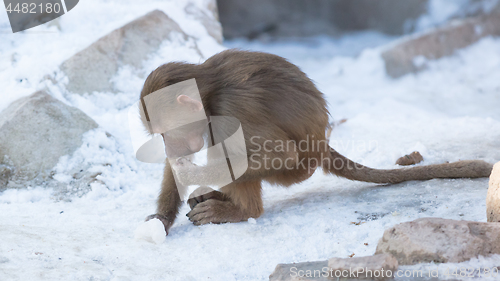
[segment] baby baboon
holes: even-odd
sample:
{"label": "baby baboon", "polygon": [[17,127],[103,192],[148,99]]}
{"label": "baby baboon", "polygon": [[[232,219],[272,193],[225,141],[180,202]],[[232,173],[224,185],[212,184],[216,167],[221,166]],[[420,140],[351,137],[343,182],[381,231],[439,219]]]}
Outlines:
{"label": "baby baboon", "polygon": [[[181,106],[193,111],[204,110],[208,116],[230,116],[238,119],[243,129],[247,150],[249,167],[241,177],[217,191],[204,192],[190,197],[189,202],[192,209],[187,215],[194,224],[236,222],[259,217],[263,212],[261,193],[262,180],[285,186],[301,182],[309,178],[318,166],[326,172],[353,180],[377,183],[396,183],[412,180],[426,180],[435,178],[488,177],[492,169],[492,165],[483,161],[461,161],[453,163],[387,170],[373,169],[354,162],[329,147],[324,133],[329,126],[328,119],[329,114],[323,95],[300,69],[279,56],[266,53],[228,50],[215,55],[199,65],[178,62],[162,65],[151,73],[146,80],[141,93],[141,98],[163,88],[195,77],[201,98],[201,103],[184,95],[172,99],[172,107],[165,106],[164,110],[169,111]],[[183,194],[179,194],[171,166],[167,160],[156,213],[146,219],[157,218],[163,222],[167,234],[177,215]],[[200,129],[194,128],[192,132],[181,137],[165,136],[166,151],[171,151],[173,145],[193,154],[202,148]],[[174,170],[187,169],[194,178],[197,174],[195,165],[181,165]]]}

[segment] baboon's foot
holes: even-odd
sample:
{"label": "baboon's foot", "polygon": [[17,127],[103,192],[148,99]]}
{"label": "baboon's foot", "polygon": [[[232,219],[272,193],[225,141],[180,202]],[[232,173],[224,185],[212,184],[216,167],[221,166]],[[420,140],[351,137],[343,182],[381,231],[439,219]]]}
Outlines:
{"label": "baboon's foot", "polygon": [[221,201],[226,201],[228,200],[226,196],[221,192],[215,190],[209,187],[208,187],[203,186],[198,188],[189,195],[189,198],[187,202],[192,210],[198,203],[204,202],[210,199],[213,199]]}
{"label": "baboon's foot", "polygon": [[396,163],[398,165],[405,166],[410,165],[414,165],[423,161],[423,157],[422,156],[418,151],[415,151],[410,154],[399,158]]}

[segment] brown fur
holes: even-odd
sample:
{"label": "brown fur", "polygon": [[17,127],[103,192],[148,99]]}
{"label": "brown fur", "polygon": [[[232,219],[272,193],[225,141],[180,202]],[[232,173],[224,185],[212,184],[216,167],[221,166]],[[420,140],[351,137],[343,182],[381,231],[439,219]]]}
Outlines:
{"label": "brown fur", "polygon": [[[299,68],[280,57],[264,53],[229,50],[215,55],[202,64],[170,63],[161,66],[151,73],[146,80],[141,94],[141,98],[159,89],[195,77],[199,89],[205,111],[210,116],[231,116],[237,118],[242,125],[249,157],[249,167],[245,174],[235,182],[220,189],[224,200],[198,198],[188,216],[196,224],[230,222],[235,222],[262,215],[263,210],[261,192],[261,180],[286,186],[300,182],[310,177],[315,167],[323,166],[324,171],[353,180],[380,183],[394,183],[411,180],[424,180],[434,178],[482,177],[489,176],[492,165],[482,161],[462,161],[454,163],[390,170],[379,170],[366,167],[349,160],[328,146],[324,131],[329,127],[328,113],[323,95]],[[164,222],[167,232],[173,222],[180,206],[180,200],[170,168],[167,164],[158,205],[157,215],[150,216],[160,218]],[[288,162],[291,166],[303,161],[307,167],[299,166],[293,169],[282,168],[276,169],[252,168],[252,164],[272,164],[264,161],[264,155],[270,159],[281,159],[294,158]],[[292,142],[296,145],[292,150],[278,151],[275,141]],[[324,144],[319,147],[312,147],[311,143],[305,148],[298,145],[308,137]],[[260,156],[252,159],[257,149]],[[273,150],[268,153],[258,147]],[[267,139],[274,142],[264,145]],[[191,173],[196,177],[196,168]],[[306,165],[310,160],[312,168]],[[334,165],[341,162],[345,165]]]}

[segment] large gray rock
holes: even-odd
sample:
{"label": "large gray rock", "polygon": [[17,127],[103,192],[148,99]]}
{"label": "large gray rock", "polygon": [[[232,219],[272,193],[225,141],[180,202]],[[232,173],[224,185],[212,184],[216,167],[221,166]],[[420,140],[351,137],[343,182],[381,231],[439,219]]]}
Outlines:
{"label": "large gray rock", "polygon": [[313,36],[319,34],[336,35],[340,32],[358,30],[373,29],[392,34],[402,34],[411,30],[411,23],[427,11],[427,0],[414,0],[410,1],[392,0],[274,0],[254,0],[250,6],[247,0],[218,0],[219,17],[222,24],[225,38],[247,37],[252,38],[264,35],[279,37]]}
{"label": "large gray rock", "polygon": [[36,179],[42,181],[48,179],[51,171],[58,162],[60,157],[72,153],[82,145],[82,134],[99,126],[94,121],[79,109],[67,105],[54,98],[43,91],[39,91],[29,96],[17,100],[0,113],[0,189],[7,187],[22,187],[24,182]]}
{"label": "large gray rock", "polygon": [[393,255],[398,261],[400,265],[409,265],[432,262],[439,263],[451,262],[456,263],[466,261],[472,258],[480,256],[488,256],[494,254],[500,254],[500,223],[491,223],[467,221],[460,221],[438,218],[422,218],[414,221],[399,224],[385,231],[377,246],[376,254],[388,253]]}
{"label": "large gray rock", "polygon": [[[378,255],[361,257],[347,258],[333,258],[328,261],[328,265],[331,277],[348,278],[352,276],[359,279],[367,279],[382,280],[391,278],[395,275],[394,273],[398,267],[398,262],[391,254],[380,254]],[[351,272],[355,274],[351,276]]]}
{"label": "large gray rock", "polygon": [[415,35],[412,35],[397,41],[386,48],[382,54],[385,64],[386,73],[393,78],[397,78],[409,73],[415,73],[426,68],[425,60],[432,60],[451,55],[457,50],[468,46],[476,42],[486,36],[500,36],[500,13],[496,12],[490,14],[461,20],[456,20],[451,22],[445,26],[431,30],[427,32]]}
{"label": "large gray rock", "polygon": [[155,10],[113,31],[107,35],[101,38],[88,47],[74,55],[63,63],[60,68],[69,79],[67,90],[77,94],[89,93],[96,91],[107,91],[114,92],[115,90],[110,80],[117,72],[119,68],[124,65],[130,65],[137,68],[141,67],[141,63],[150,54],[157,51],[163,41],[169,39],[172,33],[178,33],[187,40],[187,36],[176,23],[160,10]]}
{"label": "large gray rock", "polygon": [[487,222],[500,222],[500,161],[494,165],[492,172],[490,176],[489,185],[486,201],[487,213]]}

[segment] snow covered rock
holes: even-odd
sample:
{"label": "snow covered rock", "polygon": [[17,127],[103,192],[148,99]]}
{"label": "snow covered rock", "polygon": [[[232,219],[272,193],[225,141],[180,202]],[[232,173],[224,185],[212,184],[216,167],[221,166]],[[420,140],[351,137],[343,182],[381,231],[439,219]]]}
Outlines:
{"label": "snow covered rock", "polygon": [[500,223],[493,223],[466,221],[460,221],[438,218],[422,218],[417,220],[399,224],[385,231],[377,246],[376,254],[388,253],[391,254],[398,260],[399,264],[408,265],[431,262],[440,263],[451,262],[456,263],[466,261],[472,258],[480,256],[488,256],[494,254],[500,254]]}
{"label": "snow covered rock", "polygon": [[82,135],[86,132],[97,127],[97,123],[80,110],[65,104],[54,98],[43,91],[39,91],[31,95],[17,100],[0,113],[0,185],[0,189],[6,187],[18,187],[23,186],[23,182],[33,179],[44,180],[48,178],[51,169],[58,163],[60,157],[72,153],[82,145]]}
{"label": "snow covered rock", "polygon": [[397,78],[409,73],[421,71],[426,68],[426,60],[439,58],[451,55],[457,50],[468,46],[487,36],[500,36],[500,12],[496,12],[490,14],[466,19],[453,21],[443,27],[434,29],[427,32],[415,35],[411,35],[397,41],[386,48],[382,53],[382,57],[385,62],[386,73],[393,78]]}
{"label": "snow covered rock", "polygon": [[489,187],[486,200],[487,212],[487,222],[500,222],[500,161],[494,165],[490,178],[489,183]]}
{"label": "snow covered rock", "polygon": [[187,40],[188,36],[182,31],[178,24],[161,11],[155,10],[111,32],[64,62],[60,67],[69,80],[66,89],[77,94],[89,93],[96,91],[106,91],[115,92],[114,86],[110,80],[117,72],[120,66],[129,65],[136,68],[140,68],[142,61],[146,59],[148,55],[158,50],[163,41],[168,40]]}
{"label": "snow covered rock", "polygon": [[213,37],[219,44],[222,44],[223,38],[222,27],[219,21],[218,16],[217,5],[215,0],[208,0],[206,4],[206,11],[202,10],[192,3],[190,3],[185,7],[185,11],[187,15],[193,16],[197,21],[201,22],[206,29],[209,35]]}
{"label": "snow covered rock", "polygon": [[285,264],[278,264],[275,269],[273,273],[269,277],[269,281],[300,281],[304,280],[326,281],[332,279],[328,279],[328,261],[318,261],[314,262],[308,262]]}
{"label": "snow covered rock", "polygon": [[355,278],[362,279],[367,279],[383,280],[394,276],[394,271],[396,271],[398,267],[398,262],[391,254],[377,254],[379,255],[361,257],[347,258],[333,258],[328,261],[328,266],[330,270],[330,274],[334,277],[345,277],[341,274],[348,272],[355,272]]}

